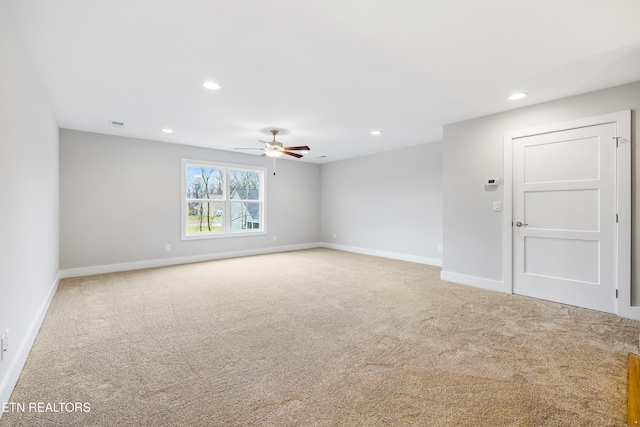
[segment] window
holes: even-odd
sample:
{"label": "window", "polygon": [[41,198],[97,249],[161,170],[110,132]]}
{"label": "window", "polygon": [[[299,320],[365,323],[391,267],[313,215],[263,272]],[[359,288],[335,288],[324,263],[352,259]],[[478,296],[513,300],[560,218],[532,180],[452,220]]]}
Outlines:
{"label": "window", "polygon": [[182,240],[205,238],[265,234],[265,187],[264,182],[265,168],[213,163],[202,161],[182,159]]}

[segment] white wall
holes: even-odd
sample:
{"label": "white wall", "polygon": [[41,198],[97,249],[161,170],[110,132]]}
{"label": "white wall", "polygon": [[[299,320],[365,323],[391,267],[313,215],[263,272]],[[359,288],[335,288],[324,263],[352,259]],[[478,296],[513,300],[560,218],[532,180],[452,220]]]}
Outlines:
{"label": "white wall", "polygon": [[[62,129],[60,138],[61,264],[64,276],[168,264],[239,254],[258,253],[315,245],[319,242],[320,180],[320,165],[280,159],[276,160],[277,176],[272,174],[273,161],[265,157],[173,144]],[[269,169],[267,176],[267,235],[181,241],[181,192],[180,183],[182,158],[261,166]],[[172,252],[165,252],[166,243],[172,246]]]}
{"label": "white wall", "polygon": [[441,255],[438,251],[438,246],[442,241],[442,142],[431,143],[323,165],[321,174],[322,208],[321,223],[322,241],[331,247],[437,265],[441,264]]}
{"label": "white wall", "polygon": [[640,258],[635,248],[639,235],[637,186],[638,182],[636,174],[638,159],[636,153],[638,118],[636,111],[640,108],[640,82],[626,85],[458,123],[445,126],[444,131],[443,175],[444,179],[444,236],[443,277],[456,278],[462,283],[482,285],[487,281],[503,282],[503,250],[502,225],[503,215],[492,211],[492,200],[503,200],[503,185],[494,191],[488,191],[483,184],[487,178],[503,178],[503,136],[505,132],[512,131],[631,109],[632,113],[632,169],[634,193],[632,197],[633,213],[632,217],[633,287],[637,284],[637,268]]}
{"label": "white wall", "polygon": [[0,403],[8,401],[57,284],[59,198],[58,187],[58,128],[43,91],[28,59],[4,1],[0,0],[0,240],[0,336],[9,328],[10,345],[0,366]]}

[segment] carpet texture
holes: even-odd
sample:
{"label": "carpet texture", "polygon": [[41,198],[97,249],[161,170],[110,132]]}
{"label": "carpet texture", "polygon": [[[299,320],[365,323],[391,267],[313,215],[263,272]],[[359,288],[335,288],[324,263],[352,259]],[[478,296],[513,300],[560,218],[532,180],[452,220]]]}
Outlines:
{"label": "carpet texture", "polygon": [[[529,298],[488,291],[440,281],[440,268],[326,249],[308,250],[62,280],[10,402],[26,406],[3,414],[1,426],[86,426],[624,426],[626,422],[627,352],[637,352],[640,323],[612,315]],[[90,412],[49,405],[29,412],[29,403],[88,403]]]}

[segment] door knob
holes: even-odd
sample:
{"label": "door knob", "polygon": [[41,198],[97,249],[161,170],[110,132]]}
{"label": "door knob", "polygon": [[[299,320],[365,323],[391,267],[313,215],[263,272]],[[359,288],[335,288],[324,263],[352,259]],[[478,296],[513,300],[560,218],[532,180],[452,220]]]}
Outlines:
{"label": "door knob", "polygon": [[516,221],[516,225],[517,227],[528,226],[528,224],[520,222],[519,220],[517,223]]}

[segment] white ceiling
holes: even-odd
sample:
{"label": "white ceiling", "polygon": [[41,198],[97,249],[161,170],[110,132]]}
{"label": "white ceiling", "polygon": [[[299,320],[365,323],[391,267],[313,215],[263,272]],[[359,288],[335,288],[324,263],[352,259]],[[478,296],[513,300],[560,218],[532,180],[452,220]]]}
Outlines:
{"label": "white ceiling", "polygon": [[[300,161],[323,163],[439,140],[445,124],[640,80],[640,0],[332,0],[312,1],[290,0],[6,0],[39,75],[60,127],[228,150],[238,147],[261,147],[256,139],[270,139],[269,128],[282,129],[279,139],[286,145],[309,145],[313,150]],[[522,101],[508,101],[506,97],[516,90],[530,94]],[[214,80],[223,87],[216,92],[201,87],[205,80]],[[109,120],[125,121],[125,128],[108,127]],[[160,132],[165,126],[174,130],[171,136]],[[372,129],[381,129],[383,135],[371,136]]]}

